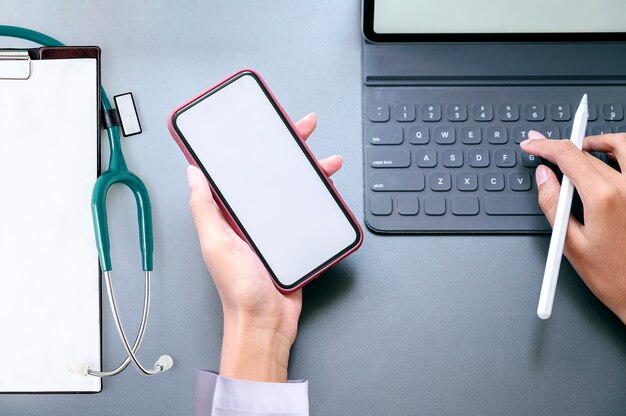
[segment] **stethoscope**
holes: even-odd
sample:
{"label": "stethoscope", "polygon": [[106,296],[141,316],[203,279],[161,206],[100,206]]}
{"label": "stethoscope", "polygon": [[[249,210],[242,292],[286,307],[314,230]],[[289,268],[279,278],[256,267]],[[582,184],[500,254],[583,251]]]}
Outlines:
{"label": "stethoscope", "polygon": [[[85,376],[108,377],[116,375],[123,371],[132,361],[139,371],[146,375],[155,375],[169,370],[173,365],[173,359],[168,355],[161,355],[152,368],[147,369],[139,361],[136,354],[143,340],[147,321],[150,301],[150,274],[153,268],[153,247],[151,206],[148,192],[142,181],[128,169],[122,152],[118,125],[110,125],[106,127],[110,149],[109,169],[101,174],[95,183],[92,195],[91,208],[95,235],[101,269],[104,276],[110,305],[116,328],[127,355],[126,359],[112,371],[100,371],[92,369],[85,363],[71,361],[67,366],[69,371]],[[140,243],[142,258],[142,268],[145,274],[145,285],[142,318],[137,336],[131,348],[120,319],[112,285],[111,272],[110,243],[108,231],[106,208],[106,196],[110,186],[118,183],[127,186],[134,194],[137,207]],[[19,38],[37,43],[43,46],[65,46],[61,42],[39,32],[19,27],[0,25],[0,36]],[[111,111],[112,106],[104,89],[101,85],[101,99],[104,112]]]}

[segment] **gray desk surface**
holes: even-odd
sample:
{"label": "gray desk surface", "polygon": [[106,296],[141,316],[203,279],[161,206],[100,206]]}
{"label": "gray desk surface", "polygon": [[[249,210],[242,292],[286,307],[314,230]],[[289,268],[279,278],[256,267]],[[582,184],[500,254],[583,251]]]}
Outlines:
{"label": "gray desk surface", "polygon": [[[368,232],[361,250],[306,288],[299,336],[293,350],[289,376],[309,379],[312,415],[548,415],[626,414],[626,330],[590,293],[569,266],[563,266],[553,317],[546,323],[534,316],[548,237],[524,236],[457,236],[381,237]],[[362,218],[360,23],[359,1],[147,1],[37,1],[1,0],[2,23],[27,26],[45,32],[69,44],[99,45],[102,49],[102,81],[111,95],[132,90],[139,107],[144,134],[123,140],[129,166],[145,180],[154,202],[156,267],[151,318],[140,356],[150,362],[163,353],[172,354],[177,364],[168,374],[147,379],[132,369],[105,383],[101,395],[0,395],[0,415],[121,415],[192,415],[195,368],[218,368],[222,320],[218,297],[203,264],[188,207],[184,159],[166,130],[166,118],[172,108],[237,68],[258,68],[294,119],[316,110],[320,124],[309,143],[319,157],[341,152],[347,160],[334,182],[354,211]],[[136,328],[141,306],[141,279],[134,207],[130,194],[114,188],[109,203],[114,265],[122,310],[129,330]],[[104,309],[104,363],[109,368],[123,356],[109,313]],[[24,45],[1,38],[1,46]]]}

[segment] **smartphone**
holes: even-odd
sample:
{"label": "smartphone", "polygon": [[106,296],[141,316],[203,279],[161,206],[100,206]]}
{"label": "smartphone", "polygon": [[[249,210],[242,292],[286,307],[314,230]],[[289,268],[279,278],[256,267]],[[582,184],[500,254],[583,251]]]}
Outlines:
{"label": "smartphone", "polygon": [[199,167],[206,176],[216,201],[232,227],[254,250],[267,269],[277,289],[285,293],[297,290],[325,270],[359,248],[363,237],[362,229],[304,142],[296,133],[294,126],[259,75],[248,69],[237,72],[174,111],[169,120],[169,130],[190,163]]}

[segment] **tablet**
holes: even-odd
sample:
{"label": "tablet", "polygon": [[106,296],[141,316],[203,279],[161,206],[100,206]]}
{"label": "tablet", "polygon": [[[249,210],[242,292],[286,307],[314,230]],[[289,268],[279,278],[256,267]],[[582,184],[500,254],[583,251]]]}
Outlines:
{"label": "tablet", "polygon": [[498,1],[488,0],[450,0],[444,1],[422,0],[363,0],[363,33],[366,39],[372,42],[454,42],[517,41],[521,42],[536,41],[552,42],[569,41],[609,41],[626,40],[626,0],[599,0],[575,2],[568,0],[528,0],[520,1],[502,0]]}

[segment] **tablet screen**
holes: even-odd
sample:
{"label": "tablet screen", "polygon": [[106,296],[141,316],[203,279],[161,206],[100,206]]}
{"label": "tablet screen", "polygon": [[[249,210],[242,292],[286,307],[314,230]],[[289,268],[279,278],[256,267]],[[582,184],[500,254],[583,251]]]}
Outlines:
{"label": "tablet screen", "polygon": [[[498,36],[504,40],[511,40],[511,34],[520,35],[519,39],[538,39],[537,34],[545,35],[544,40],[554,39],[554,34],[572,34],[579,38],[583,35],[594,37],[615,33],[626,33],[626,0],[599,0],[575,2],[568,0],[526,0],[522,1],[500,0],[442,0],[438,1],[426,0],[364,0],[364,32],[390,40],[393,35],[397,40],[408,39],[418,40],[416,36],[423,35],[422,39],[442,40],[441,35],[467,34],[472,35],[496,35],[482,38],[496,40]],[[470,37],[477,40],[477,36]]]}
{"label": "tablet screen", "polygon": [[213,186],[225,202],[270,272],[285,287],[293,286],[358,243],[360,234],[342,205],[331,192],[329,186],[312,165],[299,140],[294,137],[290,127],[279,113],[255,76],[250,73],[243,73],[221,87],[208,93],[179,112],[175,119],[175,125],[181,137],[185,140],[208,175]]}

